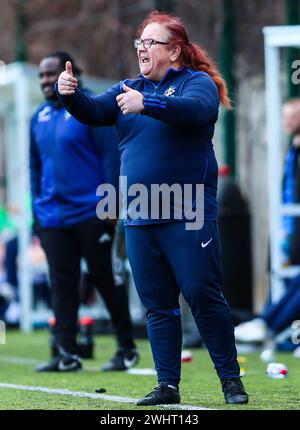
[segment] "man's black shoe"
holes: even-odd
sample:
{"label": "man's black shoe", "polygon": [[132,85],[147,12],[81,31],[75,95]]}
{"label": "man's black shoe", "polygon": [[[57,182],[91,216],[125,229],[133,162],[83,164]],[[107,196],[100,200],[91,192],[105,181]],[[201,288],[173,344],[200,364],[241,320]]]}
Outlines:
{"label": "man's black shoe", "polygon": [[139,362],[139,355],[136,349],[119,349],[116,353],[113,358],[108,361],[101,369],[103,371],[123,371],[128,369],[132,367]]}
{"label": "man's black shoe", "polygon": [[223,394],[226,401],[226,403],[233,404],[243,404],[248,403],[248,396],[246,392],[242,382],[241,382],[240,378],[227,378],[221,380]]}
{"label": "man's black shoe", "polygon": [[48,363],[43,363],[37,366],[35,370],[38,372],[72,372],[77,371],[82,369],[82,364],[79,356],[71,354],[65,352],[62,354],[60,354],[55,357]]}
{"label": "man's black shoe", "polygon": [[137,406],[147,406],[163,404],[180,404],[180,396],[178,388],[171,385],[165,382],[161,382],[158,386],[154,388],[154,390],[147,395],[142,399],[137,402]]}

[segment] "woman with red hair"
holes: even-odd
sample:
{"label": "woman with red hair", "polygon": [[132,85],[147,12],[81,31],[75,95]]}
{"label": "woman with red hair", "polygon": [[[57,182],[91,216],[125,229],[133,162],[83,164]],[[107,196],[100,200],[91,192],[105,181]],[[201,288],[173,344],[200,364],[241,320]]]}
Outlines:
{"label": "woman with red hair", "polygon": [[[218,171],[212,143],[212,139],[220,102],[228,109],[230,105],[225,83],[211,60],[201,48],[190,42],[186,31],[179,18],[155,11],[149,15],[138,30],[138,37],[134,42],[137,51],[140,73],[137,79],[123,81],[96,97],[90,97],[77,88],[77,80],[73,77],[71,63],[66,63],[66,69],[58,79],[58,91],[62,101],[71,114],[84,123],[100,126],[116,124],[121,154],[121,176],[126,179],[126,241],[127,251],[138,293],[147,311],[147,327],[158,378],[158,386],[136,404],[141,405],[180,403],[179,388],[182,338],[179,300],[180,291],[190,306],[198,328],[209,352],[220,380],[226,402],[236,404],[247,403],[248,397],[241,381],[234,338],[234,328],[230,312],[221,289],[220,243],[217,221],[217,204],[216,200]],[[189,188],[191,197],[189,205],[186,193]],[[158,187],[160,191],[158,199],[154,191]],[[167,196],[163,193],[167,188],[170,192]],[[194,224],[186,221],[196,218]]]}

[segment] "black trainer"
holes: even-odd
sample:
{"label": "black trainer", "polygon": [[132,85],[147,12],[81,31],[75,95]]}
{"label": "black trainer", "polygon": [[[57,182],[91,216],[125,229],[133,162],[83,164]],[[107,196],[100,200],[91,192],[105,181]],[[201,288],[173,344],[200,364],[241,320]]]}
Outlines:
{"label": "black trainer", "polygon": [[101,369],[103,371],[123,371],[128,369],[132,367],[138,363],[139,361],[139,355],[136,349],[125,349],[121,348],[123,349],[118,349],[116,353]]}
{"label": "black trainer", "polygon": [[226,401],[226,403],[233,404],[243,404],[248,403],[248,396],[243,385],[242,381],[238,378],[227,378],[221,380],[223,394]]}
{"label": "black trainer", "polygon": [[58,355],[52,359],[49,363],[43,363],[37,366],[35,370],[38,372],[72,372],[77,371],[82,369],[82,364],[80,359],[78,355],[63,352]]}
{"label": "black trainer", "polygon": [[161,382],[158,386],[154,388],[154,390],[147,395],[136,403],[139,406],[146,406],[164,404],[180,404],[180,398],[179,389],[165,382]]}

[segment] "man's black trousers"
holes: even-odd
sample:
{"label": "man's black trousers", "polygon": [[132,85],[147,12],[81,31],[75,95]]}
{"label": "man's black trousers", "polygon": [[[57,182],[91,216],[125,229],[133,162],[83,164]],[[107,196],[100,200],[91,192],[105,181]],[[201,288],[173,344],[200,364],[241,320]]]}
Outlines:
{"label": "man's black trousers", "polygon": [[47,257],[52,291],[52,301],[56,322],[54,332],[56,343],[71,353],[76,352],[77,317],[79,305],[79,285],[81,276],[80,263],[82,257],[86,260],[90,274],[98,291],[103,299],[110,314],[112,323],[116,332],[119,347],[127,349],[134,347],[131,321],[129,311],[128,297],[125,286],[116,286],[113,278],[111,258],[111,251],[114,233],[114,226],[105,221],[93,218],[71,226],[60,228],[43,228],[40,233],[41,243]]}

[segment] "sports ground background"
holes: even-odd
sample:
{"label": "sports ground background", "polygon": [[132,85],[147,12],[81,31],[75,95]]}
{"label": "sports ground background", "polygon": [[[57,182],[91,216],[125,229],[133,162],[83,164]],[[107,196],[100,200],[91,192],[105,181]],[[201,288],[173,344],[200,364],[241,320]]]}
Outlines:
{"label": "sports ground background", "polygon": [[[37,65],[43,56],[56,49],[65,49],[77,58],[85,73],[114,81],[137,75],[136,54],[132,46],[132,40],[137,26],[149,11],[157,7],[163,10],[171,10],[181,16],[190,30],[191,39],[200,44],[215,58],[223,73],[236,86],[230,90],[235,108],[229,118],[220,118],[214,141],[219,164],[231,164],[237,182],[251,209],[251,249],[253,261],[253,310],[260,311],[267,295],[269,284],[267,269],[269,236],[266,203],[269,198],[267,190],[267,157],[263,26],[294,25],[300,23],[300,0],[141,0],[92,0],[88,2],[79,0],[15,0],[1,0],[0,25],[0,65],[21,64]],[[95,359],[84,361],[84,370],[77,373],[39,374],[34,371],[36,365],[49,359],[49,333],[38,329],[28,335],[9,329],[5,345],[0,344],[0,410],[137,410],[134,401],[152,390],[156,383],[156,375],[140,375],[121,372],[104,374],[98,370],[115,352],[114,338],[109,336],[96,337]],[[300,410],[300,362],[289,353],[277,353],[275,361],[284,363],[289,370],[286,379],[276,380],[266,377],[266,364],[259,360],[259,352],[240,356],[241,366],[246,370],[243,380],[250,397],[249,404],[240,406],[225,405],[220,385],[207,352],[202,349],[192,350],[193,361],[182,364],[181,409],[194,408],[237,410]],[[4,162],[7,143],[4,114],[9,115],[14,99],[9,87],[1,92],[2,109],[0,121],[0,203],[5,204],[8,180]],[[289,52],[282,50],[282,80],[284,96],[299,95],[300,86],[288,86],[292,58],[300,58],[299,49]],[[148,340],[138,340],[141,357],[137,369],[152,369],[153,365]],[[36,74],[35,81],[29,101],[28,118],[39,102],[40,93]],[[94,390],[105,387],[106,393],[98,394]],[[19,152],[12,148],[13,157]]]}

